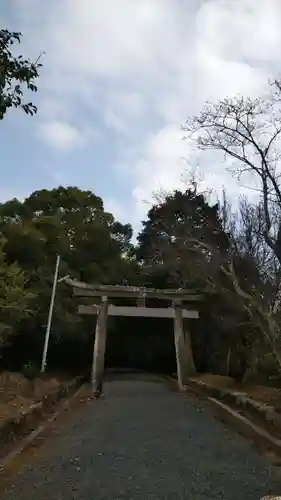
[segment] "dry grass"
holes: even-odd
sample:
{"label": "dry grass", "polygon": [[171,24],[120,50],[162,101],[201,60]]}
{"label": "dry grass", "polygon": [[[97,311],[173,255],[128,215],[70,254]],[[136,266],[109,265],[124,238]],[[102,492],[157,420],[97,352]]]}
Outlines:
{"label": "dry grass", "polygon": [[270,405],[279,407],[281,403],[281,389],[268,386],[248,384],[242,385],[240,387],[242,391],[247,393],[251,398],[261,401]]}
{"label": "dry grass", "polygon": [[204,374],[199,374],[193,377],[192,378],[191,380],[203,382],[206,384],[219,389],[234,389],[236,384],[235,380],[233,378],[226,376],[222,376],[213,374],[209,374],[208,373]]}
{"label": "dry grass", "polygon": [[247,394],[254,399],[258,400],[273,406],[280,407],[281,403],[281,389],[269,386],[261,385],[255,385],[254,383],[248,384],[250,383],[237,383],[234,379],[230,377],[210,374],[202,374],[191,378],[195,381],[200,381],[218,389],[228,389],[243,392]]}
{"label": "dry grass", "polygon": [[16,373],[2,372],[0,375],[0,422],[18,413],[26,410],[33,402],[41,399],[48,393],[57,388],[60,384],[60,379],[55,377],[50,377],[38,378],[33,380],[29,380],[20,373]]}

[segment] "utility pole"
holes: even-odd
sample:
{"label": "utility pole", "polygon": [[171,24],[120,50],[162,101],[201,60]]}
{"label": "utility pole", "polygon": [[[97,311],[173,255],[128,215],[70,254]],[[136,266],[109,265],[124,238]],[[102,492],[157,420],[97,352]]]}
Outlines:
{"label": "utility pole", "polygon": [[60,255],[57,255],[56,265],[55,270],[53,284],[51,297],[49,309],[48,320],[45,337],[44,348],[42,357],[41,368],[41,373],[45,372],[46,367],[46,363],[48,348],[50,333],[54,306],[56,291],[57,284],[65,280],[70,276],[68,275],[62,278],[58,279],[58,275],[60,262]]}

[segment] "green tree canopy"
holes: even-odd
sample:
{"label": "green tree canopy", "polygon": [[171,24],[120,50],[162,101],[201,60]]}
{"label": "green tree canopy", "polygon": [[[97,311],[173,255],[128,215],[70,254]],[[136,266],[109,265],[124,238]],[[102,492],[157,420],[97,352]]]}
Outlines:
{"label": "green tree canopy", "polygon": [[17,328],[21,321],[29,315],[33,313],[33,299],[35,298],[35,294],[29,291],[26,285],[27,280],[25,275],[16,262],[9,265],[5,261],[5,254],[3,250],[4,241],[0,241],[0,356],[1,354],[1,347],[9,342],[11,335],[17,331]]}
{"label": "green tree canopy", "polygon": [[24,91],[26,90],[33,92],[37,91],[36,81],[39,75],[38,72],[41,66],[39,60],[32,62],[21,55],[15,56],[12,51],[12,48],[15,43],[20,43],[22,34],[18,32],[11,32],[6,29],[0,30],[0,119],[3,119],[8,109],[13,107],[22,109],[27,114],[32,115],[37,112],[37,107],[31,102],[24,99]]}

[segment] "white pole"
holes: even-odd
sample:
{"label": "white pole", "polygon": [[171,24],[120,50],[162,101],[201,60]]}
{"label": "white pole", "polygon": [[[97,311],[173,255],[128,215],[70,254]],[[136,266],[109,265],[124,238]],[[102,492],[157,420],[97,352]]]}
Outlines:
{"label": "white pole", "polygon": [[41,366],[41,370],[42,374],[45,370],[46,366],[46,361],[48,348],[50,332],[51,325],[53,312],[54,303],[58,278],[58,274],[60,261],[60,255],[57,255],[57,258],[55,272],[54,276],[52,292],[49,310],[48,321],[46,330],[44,347]]}

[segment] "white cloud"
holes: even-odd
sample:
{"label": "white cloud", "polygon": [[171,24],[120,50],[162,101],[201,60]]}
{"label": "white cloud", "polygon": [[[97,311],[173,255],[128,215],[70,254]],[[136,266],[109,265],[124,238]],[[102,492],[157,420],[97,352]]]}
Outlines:
{"label": "white cloud", "polygon": [[60,151],[64,152],[69,151],[73,148],[84,143],[85,138],[83,136],[76,128],[67,123],[56,121],[41,124],[39,130],[40,135],[44,141],[46,141],[49,146]]}
{"label": "white cloud", "polygon": [[[225,185],[234,200],[242,187],[231,178],[218,158],[204,152],[204,158],[195,153],[190,143],[181,141],[180,124],[191,114],[198,112],[206,99],[218,99],[238,93],[256,95],[266,88],[269,77],[279,71],[279,57],[281,46],[281,32],[278,25],[281,15],[281,0],[268,0],[264,2],[253,0],[146,0],[139,1],[127,0],[51,0],[49,9],[36,0],[28,0],[33,22],[27,31],[32,41],[37,40],[47,53],[45,60],[40,92],[44,104],[42,114],[45,121],[41,126],[40,132],[49,145],[61,151],[67,151],[84,143],[89,119],[82,110],[86,109],[94,122],[96,118],[116,135],[113,147],[117,154],[108,169],[116,168],[120,177],[131,181],[132,199],[116,196],[115,205],[118,213],[128,213],[128,206],[132,203],[128,217],[136,224],[149,207],[142,200],[151,201],[153,191],[160,187],[170,189],[182,186],[182,176],[187,165],[201,163],[205,186],[211,185],[217,192]],[[27,28],[29,22],[24,0],[14,0]]]}
{"label": "white cloud", "polygon": [[219,58],[234,61],[251,61],[251,63],[259,63],[267,65],[271,62],[276,63],[279,56],[281,37],[279,26],[281,7],[279,0],[267,0],[266,4],[252,0],[211,0],[204,3],[200,9],[197,17],[201,40],[211,47]]}
{"label": "white cloud", "polygon": [[197,14],[197,64],[199,101],[208,99],[217,99],[238,93],[243,94],[257,94],[262,91],[272,71],[276,71],[281,45],[281,35],[278,26],[281,13],[281,5],[279,0],[269,0],[266,4],[252,0],[210,0],[202,5]]}
{"label": "white cloud", "polygon": [[[195,39],[196,52],[194,68],[194,59],[189,57],[187,47],[183,47],[181,53],[186,65],[179,62],[174,84],[169,87],[169,93],[158,97],[158,107],[163,110],[164,120],[170,124],[147,139],[142,160],[136,159],[134,167],[137,187],[133,191],[138,213],[143,211],[142,199],[149,194],[150,190],[161,183],[170,188],[179,186],[184,164],[180,162],[180,156],[186,156],[191,165],[201,164],[200,171],[203,176],[199,184],[202,189],[212,189],[219,195],[224,187],[235,205],[238,195],[245,194],[251,197],[253,193],[232,177],[222,162],[222,156],[211,154],[205,152],[201,154],[194,153],[189,143],[185,149],[180,143],[179,121],[190,114],[197,113],[206,100],[215,100],[239,94],[256,96],[264,91],[271,76],[278,71],[279,57],[281,46],[281,38],[278,22],[281,12],[281,6],[278,0],[270,0],[265,7],[263,3],[258,3],[253,0],[210,0],[203,3],[196,16],[196,28]],[[187,84],[190,77],[193,81],[193,85]]]}
{"label": "white cloud", "polygon": [[131,123],[142,119],[145,115],[147,111],[147,103],[145,98],[141,92],[131,91],[123,92],[125,91],[116,91],[109,94],[106,101],[103,112],[103,119],[106,125],[118,133],[127,136],[131,131]]}
{"label": "white cloud", "polygon": [[115,2],[108,0],[101,2],[97,0],[68,0],[61,3],[61,7],[56,9],[56,15],[51,33],[54,52],[54,57],[61,66],[62,71],[66,69],[74,69],[78,72],[109,76],[121,76],[127,74],[143,73],[153,60],[156,67],[166,58],[163,49],[163,41],[176,36],[178,10],[177,5],[168,0],[144,0],[140,2],[133,2],[129,0],[119,0]]}
{"label": "white cloud", "polygon": [[113,214],[116,220],[123,223],[128,223],[128,213],[123,204],[114,198],[110,197],[105,197],[103,201],[104,201],[104,207],[105,211],[106,211]]}
{"label": "white cloud", "polygon": [[134,166],[133,165],[137,185],[133,190],[133,197],[135,202],[138,217],[140,217],[147,208],[146,204],[153,201],[155,192],[159,190],[170,190],[174,188],[181,188],[183,185],[183,173],[186,165],[187,145],[181,138],[178,127],[174,126],[168,126],[160,130],[157,135],[152,135],[149,141],[147,141],[146,148],[143,153],[143,157],[137,160]]}

